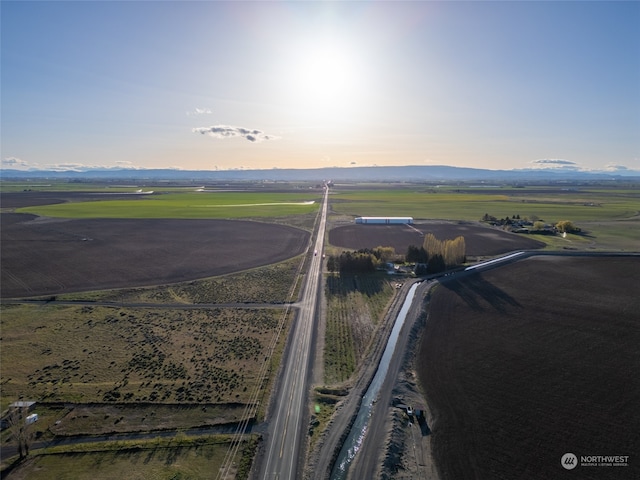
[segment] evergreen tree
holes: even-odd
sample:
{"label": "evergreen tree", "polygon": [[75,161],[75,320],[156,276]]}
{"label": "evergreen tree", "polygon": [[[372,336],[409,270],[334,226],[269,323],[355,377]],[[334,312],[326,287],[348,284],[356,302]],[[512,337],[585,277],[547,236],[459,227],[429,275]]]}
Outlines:
{"label": "evergreen tree", "polygon": [[431,255],[427,268],[427,273],[438,273],[444,271],[446,267],[443,256],[439,254]]}

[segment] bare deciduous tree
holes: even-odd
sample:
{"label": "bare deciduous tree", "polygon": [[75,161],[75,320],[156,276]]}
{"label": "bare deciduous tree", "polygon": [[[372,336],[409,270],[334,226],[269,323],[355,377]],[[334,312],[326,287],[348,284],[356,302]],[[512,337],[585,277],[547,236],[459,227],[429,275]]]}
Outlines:
{"label": "bare deciduous tree", "polygon": [[11,408],[7,419],[13,440],[16,442],[19,456],[21,460],[28,456],[30,447],[33,439],[33,424],[28,424],[27,420],[29,409],[27,405],[22,405],[20,406]]}

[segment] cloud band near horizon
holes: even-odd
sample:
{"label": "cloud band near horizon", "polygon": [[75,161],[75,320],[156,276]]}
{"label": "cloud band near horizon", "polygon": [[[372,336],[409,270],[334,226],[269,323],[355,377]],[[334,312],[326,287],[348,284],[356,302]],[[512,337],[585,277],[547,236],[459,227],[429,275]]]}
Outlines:
{"label": "cloud band near horizon", "polygon": [[563,159],[539,159],[532,162],[532,163],[536,164],[549,165],[577,165],[577,163],[575,162]]}
{"label": "cloud band near horizon", "polygon": [[216,138],[222,139],[234,137],[241,137],[252,142],[257,143],[268,140],[275,140],[281,138],[273,135],[267,134],[260,130],[234,126],[224,125],[215,125],[215,126],[195,128],[191,131]]}

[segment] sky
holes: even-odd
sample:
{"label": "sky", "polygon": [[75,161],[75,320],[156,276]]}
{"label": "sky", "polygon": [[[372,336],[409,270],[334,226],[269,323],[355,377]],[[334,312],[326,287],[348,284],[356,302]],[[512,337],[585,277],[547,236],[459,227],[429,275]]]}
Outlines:
{"label": "sky", "polygon": [[359,1],[355,2],[141,1],[1,1],[0,6],[1,30],[1,160],[3,169],[168,168],[212,170],[343,167],[382,165],[442,165],[494,169],[558,168],[573,170],[640,170],[640,2],[592,1]]}

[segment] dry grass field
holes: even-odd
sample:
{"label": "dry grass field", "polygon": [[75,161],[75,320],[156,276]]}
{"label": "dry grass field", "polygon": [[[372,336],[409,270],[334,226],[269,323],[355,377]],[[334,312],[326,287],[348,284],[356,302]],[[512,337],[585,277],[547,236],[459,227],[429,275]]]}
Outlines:
{"label": "dry grass field", "polygon": [[[281,349],[287,335],[280,334],[290,321],[282,309],[188,309],[116,308],[92,306],[22,305],[2,305],[2,349],[0,353],[3,376],[2,399],[15,399],[22,395],[39,401],[84,403],[93,402],[155,402],[160,403],[245,404],[256,388],[262,387],[258,373],[269,358],[271,345],[278,336],[278,344]],[[271,361],[278,362],[277,354]]]}
{"label": "dry grass field", "polygon": [[[640,394],[640,298],[636,292],[640,281],[640,258],[602,257],[598,258],[538,256],[507,266],[446,281],[434,292],[429,308],[429,315],[416,362],[416,367],[433,416],[432,437],[435,458],[442,480],[482,478],[501,479],[579,478],[584,479],[619,479],[640,477],[640,414],[636,405]],[[563,470],[560,463],[562,455],[569,452],[580,455],[629,455],[629,467],[579,467],[572,471]]]}
{"label": "dry grass field", "polygon": [[[214,478],[222,465],[229,448],[229,438],[225,436],[207,437],[203,436],[191,439],[179,438],[172,440],[155,439],[146,441],[108,442],[97,443],[89,447],[76,448],[72,447],[59,448],[55,447],[37,453],[11,471],[10,479],[48,480],[54,478],[60,479],[95,480],[119,480],[124,478],[134,480],[144,480],[148,479],[169,480],[185,479],[202,480]],[[246,479],[257,444],[256,438],[247,438],[235,458],[234,467],[230,472],[238,479]]]}

